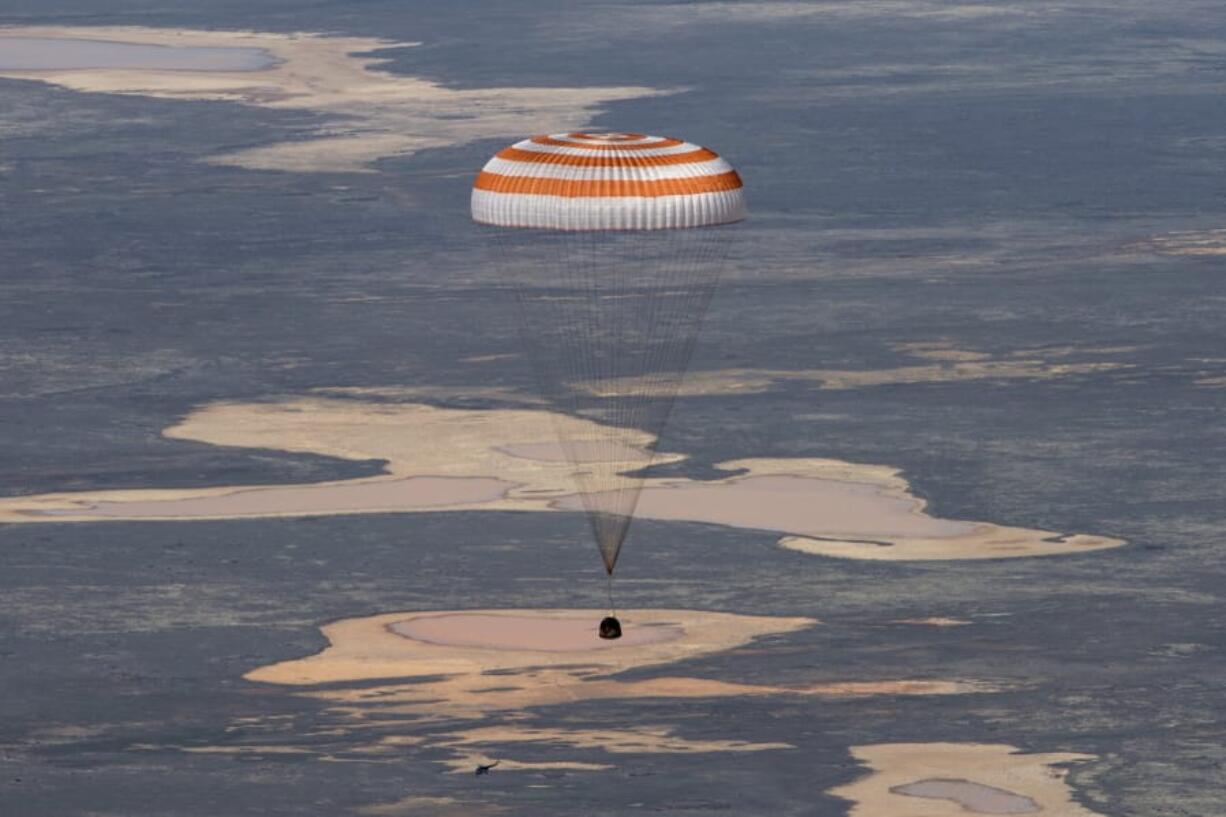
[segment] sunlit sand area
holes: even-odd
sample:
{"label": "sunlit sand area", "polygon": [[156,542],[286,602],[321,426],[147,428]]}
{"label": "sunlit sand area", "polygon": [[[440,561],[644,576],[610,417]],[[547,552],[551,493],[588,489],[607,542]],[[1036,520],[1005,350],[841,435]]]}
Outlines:
{"label": "sunlit sand area", "polygon": [[1205,230],[1176,232],[1156,237],[1144,243],[1134,246],[1137,249],[1168,255],[1215,257],[1226,255],[1226,229],[1211,229]]}
{"label": "sunlit sand area", "polygon": [[358,808],[356,813],[376,817],[494,817],[507,814],[507,809],[501,806],[489,803],[476,803],[469,801],[460,801],[453,797],[441,796],[420,796],[414,795],[389,803],[382,803]]}
{"label": "sunlit sand area", "polygon": [[[534,678],[541,670],[557,674],[557,683],[596,687],[590,678],[629,669],[670,663],[742,646],[757,637],[781,634],[817,625],[813,619],[761,617],[683,610],[637,610],[623,615],[624,638],[615,642],[600,642],[594,625],[604,613],[598,610],[471,610],[384,614],[329,623],[320,628],[330,645],[318,654],[254,670],[246,676],[253,681],[303,686],[452,675],[439,682],[456,691],[446,697],[445,709],[469,713],[508,708],[508,699],[541,696],[550,700],[566,693],[545,683],[513,688],[504,683],[513,675],[499,675],[498,684],[508,688],[481,693],[468,689],[468,685],[493,686],[487,672],[521,672]],[[527,623],[531,631],[517,633],[510,644],[506,643],[509,629],[523,629]],[[613,688],[631,690],[637,682],[616,682]],[[405,691],[408,700],[429,698],[410,689]],[[345,695],[363,697],[360,690]]]}
{"label": "sunlit sand area", "polygon": [[258,48],[228,47],[174,47],[146,44],[70,38],[0,36],[0,71],[50,71],[96,69],[139,69],[189,71],[250,71],[270,68],[275,61],[268,52]]}
{"label": "sunlit sand area", "polygon": [[555,652],[580,652],[603,649],[622,648],[677,640],[684,634],[680,626],[665,624],[626,626],[617,642],[599,638],[590,615],[570,618],[509,613],[489,614],[462,612],[447,614],[418,616],[388,625],[391,631],[412,640],[440,646]]}
{"label": "sunlit sand area", "polygon": [[971,625],[973,622],[965,620],[943,617],[929,617],[927,618],[894,620],[894,624],[917,626],[927,626],[943,628],[946,627],[958,627]]}
{"label": "sunlit sand area", "polygon": [[[381,58],[369,55],[376,50],[412,47],[415,43],[311,33],[277,33],[149,28],[145,27],[17,26],[0,28],[0,35],[11,41],[26,41],[21,53],[29,53],[34,39],[102,44],[86,64],[19,65],[6,67],[0,56],[0,77],[38,80],[82,92],[124,94],[183,100],[224,100],[273,109],[308,110],[332,116],[314,137],[227,152],[212,157],[212,162],[255,169],[303,172],[363,172],[376,159],[497,136],[571,129],[593,117],[607,102],[656,95],[665,91],[641,87],[573,88],[564,87],[464,89],[380,70]],[[261,55],[259,64],[225,62],[217,52]],[[178,61],[193,58],[215,60],[206,70],[186,71]],[[153,58],[161,47],[178,55]],[[73,47],[78,52],[93,50],[85,44]],[[93,64],[106,58],[116,63]]]}
{"label": "sunlit sand area", "polygon": [[869,775],[829,793],[854,803],[848,817],[964,817],[968,815],[1011,815],[1040,814],[1044,817],[1099,817],[1075,801],[1065,778],[1071,765],[1096,759],[1091,755],[1068,753],[1026,753],[1012,746],[996,744],[918,743],[914,744],[888,744],[852,747],[852,754],[872,770]]}
{"label": "sunlit sand area", "polygon": [[[275,402],[213,404],[198,410],[164,433],[167,437],[220,445],[311,453],[351,460],[385,460],[386,476],[300,485],[100,491],[12,497],[0,500],[0,521],[25,523],[110,520],[209,519],[455,510],[577,511],[580,507],[569,463],[558,455],[557,424],[578,426],[568,436],[578,437],[590,421],[533,409],[456,409],[409,403],[368,402],[358,399],[299,398]],[[781,533],[780,545],[799,552],[843,558],[879,560],[986,559],[1086,552],[1121,546],[1122,540],[1090,534],[1071,534],[931,517],[897,469],[814,458],[745,459],[718,463],[730,476],[705,482],[679,478],[648,478],[644,484],[637,515],[644,518],[705,523]],[[654,441],[650,434],[630,434],[631,447],[642,451]],[[684,455],[662,452],[654,457],[660,463],[683,461]]]}
{"label": "sunlit sand area", "polygon": [[[590,727],[572,721],[562,727],[548,725],[539,707],[582,701],[643,698],[726,698],[775,695],[839,698],[947,695],[992,692],[994,686],[971,679],[908,679],[772,685],[671,675],[623,680],[621,673],[668,665],[733,650],[761,637],[782,635],[820,624],[812,619],[752,616],[689,610],[636,610],[623,615],[624,638],[613,642],[599,640],[594,627],[603,610],[482,610],[393,613],[334,622],[321,628],[329,643],[321,653],[256,669],[245,675],[249,681],[288,686],[348,716],[338,728],[368,741],[357,753],[378,757],[406,751],[406,747],[445,748],[449,754],[439,762],[465,774],[486,758],[482,745],[521,745],[564,754],[561,758],[526,763],[500,753],[500,770],[555,768],[594,771],[616,767],[620,754],[750,752],[795,748],[783,742],[753,742],[733,738],[691,739],[666,726]],[[264,754],[268,744],[195,747],[190,750]],[[577,750],[602,752],[599,759],[576,760],[564,753]],[[495,716],[514,714],[509,722]]]}
{"label": "sunlit sand area", "polygon": [[[959,348],[947,343],[931,342],[897,346],[898,353],[926,362],[865,370],[826,369],[775,370],[754,368],[719,369],[689,372],[677,391],[680,396],[744,395],[764,393],[789,384],[807,384],[821,390],[844,390],[894,385],[931,384],[976,381],[1039,381],[1128,369],[1133,365],[1119,357],[1136,349],[1130,346],[1107,347],[1024,349],[1001,355]],[[638,383],[604,380],[600,384],[587,386],[590,393],[613,396],[631,388],[641,389]]]}

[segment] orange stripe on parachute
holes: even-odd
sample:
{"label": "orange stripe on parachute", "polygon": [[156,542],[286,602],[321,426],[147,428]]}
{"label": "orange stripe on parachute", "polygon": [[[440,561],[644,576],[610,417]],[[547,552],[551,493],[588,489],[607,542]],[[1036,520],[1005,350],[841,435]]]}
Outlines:
{"label": "orange stripe on parachute", "polygon": [[718,158],[718,154],[704,148],[688,152],[655,156],[615,155],[578,155],[559,153],[548,153],[524,150],[511,146],[496,154],[497,158],[512,161],[573,166],[596,167],[665,166],[709,161]]}
{"label": "orange stripe on parachute", "polygon": [[634,151],[678,146],[684,144],[681,140],[662,138],[655,142],[635,144],[586,144],[555,139],[548,136],[533,136],[530,141],[536,144],[596,151],[606,150],[611,151]]}
{"label": "orange stripe on parachute", "polygon": [[739,175],[734,171],[714,175],[653,180],[574,180],[533,177],[508,176],[481,171],[474,182],[474,188],[497,193],[558,196],[575,198],[588,197],[652,197],[708,193],[738,189],[743,186]]}

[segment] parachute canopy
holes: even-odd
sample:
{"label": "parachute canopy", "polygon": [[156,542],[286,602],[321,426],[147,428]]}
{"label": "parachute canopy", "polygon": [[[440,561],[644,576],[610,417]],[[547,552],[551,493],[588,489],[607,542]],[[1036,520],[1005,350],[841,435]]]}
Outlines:
{"label": "parachute canopy", "polygon": [[658,437],[666,422],[692,352],[699,326],[717,284],[732,233],[727,226],[747,216],[741,179],[733,168],[713,151],[681,140],[630,133],[571,133],[530,137],[495,154],[475,178],[471,201],[473,221],[492,226],[502,275],[517,294],[522,339],[544,396],[560,411],[591,422],[556,423],[561,452],[573,466],[575,479],[607,571],[612,573],[631,522]]}
{"label": "parachute canopy", "polygon": [[572,133],[528,138],[501,151],[488,161],[475,180],[472,198],[472,216],[475,221],[496,226],[566,230],[646,230],[701,227],[740,221],[746,214],[741,180],[736,171],[713,151],[678,139],[619,133]]}

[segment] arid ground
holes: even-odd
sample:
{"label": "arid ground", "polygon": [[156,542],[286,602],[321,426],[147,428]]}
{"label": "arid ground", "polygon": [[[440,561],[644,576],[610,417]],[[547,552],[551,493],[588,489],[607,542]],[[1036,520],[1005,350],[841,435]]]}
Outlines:
{"label": "arid ground", "polygon": [[[1226,566],[1226,328],[1226,113],[1220,105],[1226,21],[1214,3],[893,0],[814,2],[189,2],[0,0],[0,577],[0,814],[31,817],[794,815],[867,817],[1221,815],[1226,797]],[[558,423],[588,424],[541,399],[518,343],[513,295],[467,214],[471,176],[494,150],[529,133],[583,128],[671,133],[715,148],[741,171],[751,203],[667,430],[629,444],[659,450],[617,572],[616,601],[627,635],[613,645],[592,634],[607,605],[604,572],[553,434]]]}

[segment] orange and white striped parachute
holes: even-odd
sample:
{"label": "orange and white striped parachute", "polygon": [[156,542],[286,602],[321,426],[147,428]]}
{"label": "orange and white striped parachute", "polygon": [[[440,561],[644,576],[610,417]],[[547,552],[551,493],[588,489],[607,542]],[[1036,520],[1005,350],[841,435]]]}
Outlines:
{"label": "orange and white striped parachute", "polygon": [[530,137],[498,152],[475,177],[471,200],[472,218],[495,236],[500,274],[516,291],[522,339],[543,393],[555,410],[570,417],[556,423],[560,452],[573,466],[580,504],[587,513],[608,574],[612,574],[636,508],[645,476],[655,457],[655,441],[664,429],[733,236],[733,225],[747,216],[742,182],[736,171],[713,151],[681,140],[630,133],[570,133]]}
{"label": "orange and white striped parachute", "polygon": [[743,220],[746,213],[741,179],[735,170],[715,152],[681,140],[636,134],[604,133],[571,133],[529,138],[502,150],[489,160],[475,180],[472,196],[472,216],[477,222],[499,226],[571,230],[645,230],[701,227]]}

